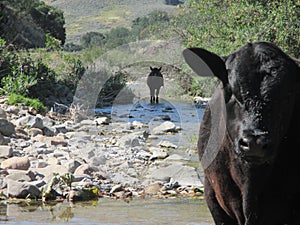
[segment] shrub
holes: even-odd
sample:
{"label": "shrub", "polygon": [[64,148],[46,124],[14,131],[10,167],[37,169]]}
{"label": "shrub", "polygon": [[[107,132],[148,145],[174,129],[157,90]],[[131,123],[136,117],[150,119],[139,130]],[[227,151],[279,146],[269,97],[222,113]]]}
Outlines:
{"label": "shrub", "polygon": [[[29,88],[35,85],[36,85],[37,81],[35,78],[25,74],[21,72],[22,73],[17,73],[15,70],[18,68],[13,68],[13,75],[9,75],[5,77],[2,79],[2,83],[3,85],[2,90],[4,93],[5,94],[13,93],[25,96],[28,96],[29,92]],[[17,76],[15,75],[16,73],[17,75]]]}

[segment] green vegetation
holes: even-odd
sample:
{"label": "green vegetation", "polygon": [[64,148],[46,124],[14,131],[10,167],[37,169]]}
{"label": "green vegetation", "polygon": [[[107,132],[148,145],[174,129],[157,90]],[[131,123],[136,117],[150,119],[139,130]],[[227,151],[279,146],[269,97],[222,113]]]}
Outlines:
{"label": "green vegetation", "polygon": [[187,25],[187,30],[189,35],[186,41],[187,46],[200,46],[209,49],[214,52],[223,55],[228,54],[248,42],[261,41],[261,40],[273,42],[282,48],[288,54],[295,57],[300,57],[300,24],[299,20],[300,14],[300,3],[295,0],[282,0],[278,1],[268,0],[261,1],[247,0],[226,0],[222,1],[216,0],[204,0],[200,1],[190,1],[190,5],[182,10],[182,15],[189,15],[184,23]]}
{"label": "green vegetation", "polygon": [[9,95],[8,102],[6,103],[13,105],[21,104],[27,106],[33,107],[38,113],[42,113],[42,114],[46,112],[47,110],[43,103],[37,99],[28,98],[17,94],[13,93]]}
{"label": "green vegetation", "polygon": [[[23,96],[24,98],[18,97],[18,103],[20,103],[23,98],[25,106],[29,104],[27,98],[38,99],[49,108],[55,103],[48,100],[54,97],[60,99],[69,93],[74,93],[78,82],[84,72],[84,68],[79,58],[74,55],[65,53],[58,48],[56,39],[48,36],[49,43],[45,43],[49,48],[26,51],[17,50],[0,38],[0,79],[0,93],[3,95],[13,95]],[[29,103],[33,106],[38,106],[40,108],[38,104]],[[65,102],[57,102],[61,104]]]}

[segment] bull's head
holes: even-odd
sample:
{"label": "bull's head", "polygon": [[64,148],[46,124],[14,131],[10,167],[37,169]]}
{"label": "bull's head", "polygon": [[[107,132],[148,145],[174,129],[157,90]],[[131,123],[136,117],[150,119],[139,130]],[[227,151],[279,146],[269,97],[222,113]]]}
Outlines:
{"label": "bull's head", "polygon": [[267,42],[258,42],[251,44],[247,44],[237,51],[225,57],[221,57],[204,49],[198,48],[192,48],[184,50],[183,54],[185,59],[189,65],[198,75],[205,76],[215,76],[222,82],[222,96],[226,105],[226,113],[226,129],[234,145],[234,151],[238,155],[245,161],[257,164],[271,162],[276,155],[278,147],[285,137],[291,123],[291,119],[295,107],[297,87],[299,89],[300,75],[299,67],[294,61],[275,45]]}

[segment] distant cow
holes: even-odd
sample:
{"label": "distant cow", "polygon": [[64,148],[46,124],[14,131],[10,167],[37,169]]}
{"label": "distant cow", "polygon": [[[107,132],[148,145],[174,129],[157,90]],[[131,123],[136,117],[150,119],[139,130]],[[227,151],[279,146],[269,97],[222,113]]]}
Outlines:
{"label": "distant cow", "polygon": [[150,103],[158,103],[159,101],[158,97],[159,93],[161,87],[164,86],[164,81],[163,76],[161,73],[161,67],[159,68],[154,68],[150,67],[151,71],[149,75],[148,76],[147,80],[147,84],[150,90]]}
{"label": "distant cow", "polygon": [[292,59],[274,44],[266,42],[248,43],[237,51],[226,57],[221,57],[204,49],[192,48],[184,50],[183,54],[187,62],[198,75],[209,75],[213,74],[221,81],[205,110],[199,133],[198,150],[205,177],[204,184],[205,198],[216,225],[296,225],[300,225],[300,161],[299,157],[300,147],[300,95],[300,68],[299,63]]}

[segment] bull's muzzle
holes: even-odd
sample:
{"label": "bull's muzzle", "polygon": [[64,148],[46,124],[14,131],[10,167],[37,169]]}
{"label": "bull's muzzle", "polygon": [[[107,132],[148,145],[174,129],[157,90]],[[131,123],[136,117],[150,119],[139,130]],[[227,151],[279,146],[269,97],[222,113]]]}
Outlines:
{"label": "bull's muzzle", "polygon": [[243,130],[241,138],[238,141],[238,147],[243,157],[248,161],[250,161],[258,159],[259,161],[263,161],[267,160],[267,156],[269,155],[270,139],[267,132],[259,130]]}

